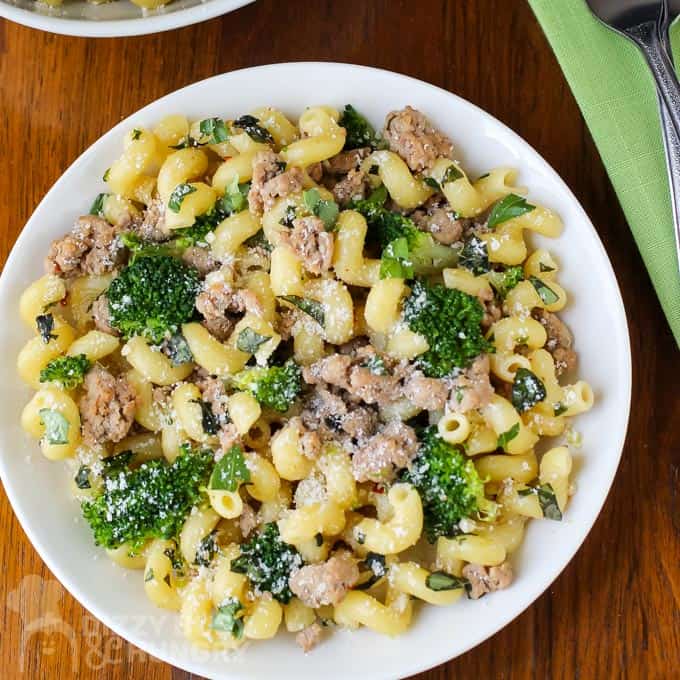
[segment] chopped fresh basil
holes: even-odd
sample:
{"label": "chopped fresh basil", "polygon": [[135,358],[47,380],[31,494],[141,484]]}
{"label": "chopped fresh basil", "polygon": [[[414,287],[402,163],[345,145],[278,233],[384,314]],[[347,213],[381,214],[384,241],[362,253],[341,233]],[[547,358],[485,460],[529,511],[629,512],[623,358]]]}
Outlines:
{"label": "chopped fresh basil", "polygon": [[437,591],[445,591],[466,588],[469,583],[467,579],[449,574],[443,571],[435,571],[428,575],[426,579],[426,585],[430,590]]}
{"label": "chopped fresh basil", "polygon": [[412,261],[409,258],[409,251],[408,242],[405,237],[399,237],[388,243],[384,249],[381,257],[380,274],[380,279],[391,278],[412,279],[414,276],[414,269]]}
{"label": "chopped fresh basil", "polygon": [[265,129],[259,125],[259,119],[251,115],[243,115],[233,122],[233,126],[242,129],[256,142],[273,144],[274,140],[271,134]]}
{"label": "chopped fresh basil", "polygon": [[355,537],[358,544],[363,545],[365,542],[366,537],[364,533],[358,530],[355,533]]}
{"label": "chopped fresh basil", "polygon": [[460,254],[459,264],[470,271],[476,276],[490,271],[490,267],[488,254],[487,245],[484,241],[475,235],[465,241],[463,248]]}
{"label": "chopped fresh basil", "polygon": [[302,311],[314,319],[319,325],[324,326],[325,316],[323,304],[315,300],[294,295],[284,295],[279,298],[290,303],[298,307]]}
{"label": "chopped fresh basil", "polygon": [[569,408],[564,404],[561,402],[559,402],[554,405],[554,416],[559,416],[566,412]]}
{"label": "chopped fresh basil", "polygon": [[104,182],[108,182],[110,174],[110,168],[108,168],[105,172],[102,178]]}
{"label": "chopped fresh basil", "polygon": [[555,271],[555,268],[544,264],[543,262],[539,262],[539,271],[543,273]]}
{"label": "chopped fresh basil", "polygon": [[531,370],[521,367],[516,372],[511,391],[511,400],[513,405],[518,412],[522,413],[528,410],[538,403],[546,398],[546,390],[544,384]]}
{"label": "chopped fresh basil", "polygon": [[561,521],[563,516],[558,504],[554,490],[550,484],[542,484],[536,491],[545,518],[557,521]]}
{"label": "chopped fresh basil", "polygon": [[177,150],[188,148],[193,148],[203,146],[205,145],[200,142],[191,136],[188,136],[181,139],[179,143],[175,145],[170,145],[169,149],[170,148]]}
{"label": "chopped fresh basil", "polygon": [[219,422],[217,417],[213,412],[210,404],[200,399],[196,399],[191,401],[198,404],[201,408],[202,420],[202,427],[204,432],[209,435],[215,435],[219,430]]}
{"label": "chopped fresh basil", "polygon": [[39,409],[39,415],[41,422],[45,428],[45,439],[49,445],[62,445],[68,443],[68,437],[70,426],[69,421],[65,418],[63,414],[56,410],[45,408]]}
{"label": "chopped fresh basil", "polygon": [[178,214],[185,197],[190,194],[196,192],[197,189],[189,184],[183,183],[174,188],[170,196],[168,203],[168,208]]}
{"label": "chopped fresh basil", "polygon": [[323,543],[323,536],[320,532],[315,535],[315,543],[317,547],[321,547]]}
{"label": "chopped fresh basil", "polygon": [[190,348],[184,336],[180,333],[176,333],[165,342],[165,352],[170,359],[173,366],[176,366],[187,363],[193,360],[193,356]]}
{"label": "chopped fresh basil", "polygon": [[74,479],[77,488],[82,489],[87,489],[91,488],[90,477],[89,479],[90,471],[90,467],[83,465],[81,465]]}
{"label": "chopped fresh basil", "polygon": [[389,375],[389,372],[382,357],[376,354],[374,354],[367,358],[365,362],[362,365],[363,367],[368,368],[371,373],[375,375],[382,376]]}
{"label": "chopped fresh basil", "polygon": [[152,567],[145,572],[144,581],[144,582],[148,582],[155,579],[154,574]]}
{"label": "chopped fresh basil", "polygon": [[248,326],[239,333],[236,345],[238,350],[251,354],[255,354],[260,346],[270,340],[272,336],[261,335]]}
{"label": "chopped fresh basil", "polygon": [[553,304],[559,300],[559,296],[546,284],[542,280],[535,276],[530,276],[529,279],[541,299],[545,305],[549,305]]}
{"label": "chopped fresh basil", "polygon": [[229,215],[243,211],[248,205],[248,195],[250,188],[250,182],[242,183],[237,182],[239,177],[235,176],[226,188],[224,197],[221,200],[221,207],[225,214]]}
{"label": "chopped fresh basil", "polygon": [[487,222],[487,227],[492,228],[502,223],[534,210],[536,206],[527,203],[525,198],[512,193],[505,196],[494,204],[489,215]]}
{"label": "chopped fresh basil", "polygon": [[103,206],[104,200],[110,195],[106,193],[101,193],[97,195],[92,204],[88,214],[103,217]]}
{"label": "chopped fresh basil", "polygon": [[367,579],[354,587],[358,590],[365,590],[371,587],[387,574],[387,570],[385,556],[374,552],[369,552],[366,556],[365,560],[358,565],[361,571],[367,571],[371,574]]}
{"label": "chopped fresh basil", "polygon": [[179,575],[184,575],[184,561],[182,557],[175,548],[167,548],[163,551],[165,556],[167,556],[170,561],[172,565],[173,570]]}
{"label": "chopped fresh basil", "polygon": [[436,191],[440,191],[441,187],[439,183],[435,178],[431,177],[424,177],[423,179],[424,183]]}
{"label": "chopped fresh basil", "polygon": [[208,139],[208,143],[216,143],[214,144],[225,142],[229,139],[229,133],[223,120],[219,118],[209,118],[201,121],[199,125],[200,132]]}
{"label": "chopped fresh basil", "polygon": [[54,316],[50,313],[38,315],[35,319],[37,330],[44,344],[48,344],[52,339],[56,339],[58,336],[52,333],[54,326]]}
{"label": "chopped fresh basil", "polygon": [[209,566],[217,551],[216,530],[213,530],[201,540],[196,551],[195,558],[195,564],[202,566]]}
{"label": "chopped fresh basil", "polygon": [[489,174],[488,172],[481,175],[477,178],[477,182],[478,181],[482,179],[486,179],[485,178],[489,177],[490,173]]}
{"label": "chopped fresh basil", "polygon": [[134,128],[131,134],[132,140],[137,140],[141,137],[142,133],[142,130]]}
{"label": "chopped fresh basil", "polygon": [[505,448],[509,442],[518,436],[520,428],[519,421],[506,432],[502,433],[498,436],[497,447],[500,448]]}
{"label": "chopped fresh basil", "polygon": [[218,607],[213,615],[211,626],[212,629],[228,633],[232,635],[235,639],[241,639],[244,629],[244,624],[242,616],[244,608],[241,602],[235,598],[228,598],[227,603]]}
{"label": "chopped fresh basil", "polygon": [[103,475],[109,477],[117,474],[127,468],[134,455],[131,450],[124,450],[112,456],[104,458],[102,462],[104,466]]}
{"label": "chopped fresh basil", "polygon": [[303,198],[305,205],[310,212],[321,219],[324,223],[325,229],[328,231],[332,230],[339,214],[339,207],[334,201],[321,199],[318,189],[314,188],[303,192]]}
{"label": "chopped fresh basil", "polygon": [[536,488],[532,487],[529,487],[531,486],[520,489],[517,490],[517,495],[521,497],[526,497],[532,495],[536,493]]}
{"label": "chopped fresh basil", "polygon": [[232,492],[237,490],[240,482],[250,482],[250,472],[245,461],[242,449],[236,445],[231,447],[227,453],[216,463],[209,481],[208,488],[212,490],[224,490]]}
{"label": "chopped fresh basil", "polygon": [[453,164],[450,164],[447,168],[442,177],[441,184],[442,185],[455,181],[464,177],[463,173]]}
{"label": "chopped fresh basil", "polygon": [[296,210],[294,205],[288,205],[285,210],[284,216],[279,222],[280,224],[289,228],[293,226],[293,223],[296,218]]}

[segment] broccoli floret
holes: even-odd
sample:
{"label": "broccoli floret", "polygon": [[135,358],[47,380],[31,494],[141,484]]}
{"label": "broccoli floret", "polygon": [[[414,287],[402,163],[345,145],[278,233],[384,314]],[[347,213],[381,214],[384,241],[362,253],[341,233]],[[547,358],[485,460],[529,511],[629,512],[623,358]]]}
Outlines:
{"label": "broccoli floret", "polygon": [[126,267],[112,282],[108,290],[108,299],[111,325],[116,328],[126,337],[137,335],[143,335],[156,344],[177,332],[179,326],[190,319],[194,313],[194,302],[200,286],[200,280],[197,270],[172,257],[164,255],[139,257]]}
{"label": "broccoli floret", "polygon": [[347,133],[344,150],[348,150],[365,147],[378,148],[387,148],[385,142],[381,139],[367,119],[361,114],[351,105],[346,105],[339,121],[339,125],[345,128]]}
{"label": "broccoli floret", "polygon": [[301,567],[304,562],[295,547],[282,541],[276,523],[267,523],[258,534],[249,541],[241,545],[241,554],[231,562],[231,572],[246,574],[256,591],[271,593],[274,598],[285,604],[293,597],[289,585],[289,580],[291,573]]}
{"label": "broccoli floret", "polygon": [[439,272],[443,268],[453,266],[457,263],[459,254],[457,249],[436,242],[431,234],[419,230],[412,219],[399,213],[390,211],[383,206],[388,194],[382,186],[367,199],[354,202],[352,208],[364,215],[369,227],[368,240],[378,245],[382,255],[381,276],[396,276],[402,278],[412,278],[414,274],[427,274]]}
{"label": "broccoli floret", "polygon": [[61,384],[63,388],[69,390],[73,389],[82,383],[86,372],[90,369],[91,363],[85,354],[79,354],[75,356],[61,356],[50,361],[40,372],[40,382],[57,382]]}
{"label": "broccoli floret", "polygon": [[115,548],[126,541],[137,549],[149,538],[171,538],[176,536],[191,508],[199,502],[201,495],[200,488],[206,486],[213,466],[213,453],[209,450],[193,451],[186,445],[172,464],[168,464],[163,460],[154,460],[142,463],[138,468],[132,469],[127,465],[105,475],[102,492],[92,500],[85,500],[82,505],[83,514],[92,529],[96,544],[109,548]]}
{"label": "broccoli floret", "polygon": [[289,360],[282,366],[258,367],[249,368],[239,373],[232,378],[232,383],[237,389],[251,392],[258,402],[275,410],[281,412],[287,411],[302,389],[301,369],[294,361]]}
{"label": "broccoli floret", "polygon": [[482,510],[487,510],[487,506],[493,506],[493,502],[484,499],[484,485],[477,472],[472,460],[467,458],[460,448],[447,443],[439,435],[434,425],[421,432],[419,451],[410,468],[402,474],[402,480],[411,483],[417,490],[422,500],[424,515],[424,528],[427,539],[433,543],[439,536],[451,536],[459,533],[458,524],[460,520]]}
{"label": "broccoli floret", "polygon": [[477,298],[456,289],[451,289],[439,284],[433,285],[417,280],[412,287],[411,293],[404,302],[404,318],[411,330],[424,336],[427,340],[430,349],[418,357],[418,362],[428,377],[443,377],[449,375],[457,368],[464,368],[482,352],[493,352],[493,345],[484,338],[480,324],[484,315],[483,307]]}
{"label": "broccoli floret", "polygon": [[488,279],[500,298],[504,299],[513,288],[524,279],[524,272],[522,266],[513,266],[507,268],[503,271],[492,271],[488,273]]}

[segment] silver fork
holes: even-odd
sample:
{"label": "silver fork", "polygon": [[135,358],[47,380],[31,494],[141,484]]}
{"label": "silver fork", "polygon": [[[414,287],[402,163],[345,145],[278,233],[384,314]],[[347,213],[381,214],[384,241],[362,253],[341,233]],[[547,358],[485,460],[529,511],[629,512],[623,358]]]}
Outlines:
{"label": "silver fork", "polygon": [[680,271],[680,86],[674,71],[668,31],[671,23],[680,13],[680,0],[586,0],[593,14],[608,27],[632,41],[643,53],[656,82],[659,102],[673,216],[677,263]]}

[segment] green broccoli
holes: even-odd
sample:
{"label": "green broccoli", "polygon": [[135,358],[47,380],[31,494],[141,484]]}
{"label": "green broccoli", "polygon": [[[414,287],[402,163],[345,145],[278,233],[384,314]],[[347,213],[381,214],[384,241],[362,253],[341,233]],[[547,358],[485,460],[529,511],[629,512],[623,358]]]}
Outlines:
{"label": "green broccoli", "polygon": [[427,376],[441,378],[449,375],[457,368],[464,368],[482,352],[493,352],[493,345],[483,337],[480,324],[484,315],[483,307],[477,298],[456,289],[451,289],[439,284],[431,285],[419,280],[412,285],[411,293],[404,301],[404,318],[411,330],[424,336],[427,340],[430,349],[418,357],[418,362]]}
{"label": "green broccoli", "polygon": [[247,542],[241,545],[241,554],[231,562],[231,572],[246,574],[251,583],[258,592],[270,592],[274,598],[286,605],[293,596],[289,586],[289,580],[291,573],[301,567],[304,562],[295,547],[282,541],[276,523],[265,524],[260,532]]}
{"label": "green broccoli", "polygon": [[39,378],[40,382],[59,382],[65,390],[70,390],[74,389],[83,382],[85,373],[90,369],[91,363],[85,354],[79,354],[75,356],[64,356],[58,357],[50,361],[40,372]]}
{"label": "green broccoli", "polygon": [[350,104],[346,105],[338,122],[340,126],[344,127],[347,133],[344,150],[348,150],[365,147],[378,148],[386,148],[386,145],[366,118],[361,114]]}
{"label": "green broccoli", "polygon": [[206,487],[213,465],[213,452],[207,449],[194,452],[185,445],[173,463],[168,465],[163,459],[144,462],[138,468],[132,469],[126,465],[104,476],[103,491],[93,499],[82,502],[82,511],[93,532],[95,544],[114,549],[126,541],[133,549],[138,548],[149,538],[171,538],[176,536],[191,508],[201,500],[201,487]]}
{"label": "green broccoli", "polygon": [[437,273],[443,268],[453,266],[457,263],[459,254],[457,249],[436,242],[431,234],[419,230],[412,219],[399,213],[390,211],[383,206],[388,192],[381,186],[367,199],[354,202],[351,207],[361,213],[365,218],[369,226],[368,241],[377,244],[382,254],[381,277],[412,278],[414,274],[419,275]]}
{"label": "green broccoli", "polygon": [[143,335],[155,344],[160,344],[165,338],[175,334],[181,324],[191,319],[194,313],[194,302],[200,287],[200,279],[197,271],[174,258],[166,255],[141,256],[127,266],[112,282],[108,290],[108,300],[111,325],[116,328],[127,338],[136,335]]}
{"label": "green broccoli", "polygon": [[490,271],[488,274],[489,281],[501,299],[505,299],[508,293],[519,283],[524,279],[524,272],[522,266],[513,266],[505,268],[503,271]]}
{"label": "green broccoli", "polygon": [[432,543],[440,536],[452,536],[459,533],[458,524],[460,520],[481,511],[488,512],[495,507],[494,503],[484,498],[484,484],[477,472],[473,462],[464,455],[461,448],[447,443],[439,435],[436,426],[430,426],[420,433],[420,444],[418,453],[410,468],[402,473],[402,480],[412,484],[421,496],[424,514],[424,528],[427,539]]}
{"label": "green broccoli", "polygon": [[258,402],[279,412],[284,412],[288,410],[302,389],[301,369],[294,361],[289,360],[282,366],[257,367],[249,368],[239,373],[232,378],[232,385],[240,390],[251,392]]}

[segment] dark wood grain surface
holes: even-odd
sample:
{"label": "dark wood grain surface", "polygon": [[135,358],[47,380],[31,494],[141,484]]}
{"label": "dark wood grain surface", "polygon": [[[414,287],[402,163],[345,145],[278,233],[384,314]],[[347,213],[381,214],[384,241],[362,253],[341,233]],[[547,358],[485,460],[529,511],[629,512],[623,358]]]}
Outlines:
{"label": "dark wood grain surface", "polygon": [[[680,421],[679,356],[601,162],[576,105],[538,24],[523,0],[347,0],[343,1],[259,0],[254,4],[214,21],[154,36],[104,40],[69,38],[38,32],[0,20],[0,124],[3,163],[0,173],[0,262],[4,262],[20,230],[43,194],[81,152],[117,122],[158,97],[205,77],[246,66],[293,60],[332,60],[379,66],[423,79],[473,101],[517,131],[557,169],[589,213],[608,251],[621,286],[631,328],[634,373],[633,408],[623,460],[605,508],[582,549],[550,589],[520,617],[488,641],[452,662],[418,676],[422,679],[506,678],[510,679],[679,678],[680,672]],[[188,680],[191,676],[145,655],[100,625],[57,583],[34,591],[25,575],[53,579],[25,537],[4,495],[0,493],[0,674],[3,678]],[[54,632],[27,640],[22,622],[37,614],[55,613],[79,632],[75,658],[64,637]],[[22,582],[27,599],[17,597]]]}

